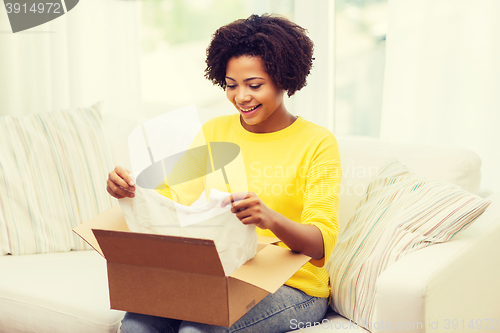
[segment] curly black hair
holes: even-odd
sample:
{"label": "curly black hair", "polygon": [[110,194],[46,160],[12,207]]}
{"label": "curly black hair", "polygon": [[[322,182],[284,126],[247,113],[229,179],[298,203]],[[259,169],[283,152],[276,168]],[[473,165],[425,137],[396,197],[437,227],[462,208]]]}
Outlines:
{"label": "curly black hair", "polygon": [[214,84],[226,90],[226,65],[231,58],[245,55],[261,57],[265,65],[265,70],[279,89],[286,90],[289,97],[306,85],[306,78],[310,73],[312,65],[314,44],[306,34],[306,30],[285,18],[274,15],[263,14],[262,16],[252,15],[246,19],[240,19],[221,27],[213,34],[211,42],[206,51],[207,56],[206,61],[205,77]]}

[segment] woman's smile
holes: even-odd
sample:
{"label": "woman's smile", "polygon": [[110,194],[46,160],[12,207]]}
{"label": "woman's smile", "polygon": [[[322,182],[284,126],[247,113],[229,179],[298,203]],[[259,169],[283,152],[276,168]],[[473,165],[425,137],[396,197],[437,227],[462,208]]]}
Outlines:
{"label": "woman's smile", "polygon": [[253,107],[247,108],[242,107],[244,106],[238,105],[237,105],[240,109],[240,110],[244,112],[248,112],[252,111],[256,109],[263,104],[259,104],[259,105]]}
{"label": "woman's smile", "polygon": [[237,108],[242,112],[240,113],[246,117],[250,117],[255,115],[258,111],[258,110],[262,105],[263,104],[259,104],[255,106],[251,107],[245,107],[237,104]]}

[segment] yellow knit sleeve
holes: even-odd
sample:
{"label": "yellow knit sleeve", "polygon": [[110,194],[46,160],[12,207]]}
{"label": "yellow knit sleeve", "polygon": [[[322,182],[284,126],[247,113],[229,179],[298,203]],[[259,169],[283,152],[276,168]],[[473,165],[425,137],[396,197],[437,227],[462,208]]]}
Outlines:
{"label": "yellow knit sleeve", "polygon": [[301,217],[301,222],[305,224],[310,224],[318,227],[323,237],[324,254],[324,258],[320,260],[311,259],[310,263],[318,267],[323,267],[328,260],[332,252],[337,240],[339,231],[338,217],[339,207],[340,184],[342,176],[342,171],[336,142],[326,148],[324,153],[314,160],[308,171],[306,178],[306,187],[304,195],[304,205]]}

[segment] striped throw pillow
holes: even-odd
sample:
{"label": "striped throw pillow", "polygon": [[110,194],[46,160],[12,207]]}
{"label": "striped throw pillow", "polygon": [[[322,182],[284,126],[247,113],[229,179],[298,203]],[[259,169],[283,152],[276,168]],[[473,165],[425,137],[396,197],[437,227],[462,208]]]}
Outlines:
{"label": "striped throw pillow", "polygon": [[368,186],[365,197],[361,200],[355,213],[340,236],[336,246],[326,267],[330,276],[332,306],[335,311],[371,331],[370,323],[374,322],[375,289],[378,276],[389,266],[407,254],[431,245],[448,241],[458,232],[466,228],[487,209],[490,202],[470,193],[451,183],[427,179],[410,172],[406,167],[396,160],[390,160]]}
{"label": "striped throw pillow", "polygon": [[0,117],[0,254],[28,254],[67,251],[89,248],[81,239],[72,232],[72,228],[111,207],[114,202],[105,189],[107,174],[113,167],[101,126],[102,120],[100,103],[91,107],[70,111],[50,112],[18,117]]}

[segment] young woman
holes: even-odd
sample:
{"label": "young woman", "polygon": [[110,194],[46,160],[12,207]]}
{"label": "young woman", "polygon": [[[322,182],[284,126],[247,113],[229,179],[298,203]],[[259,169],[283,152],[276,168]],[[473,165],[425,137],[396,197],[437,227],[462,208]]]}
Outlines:
{"label": "young woman", "polygon": [[[306,35],[304,29],[284,18],[270,15],[253,15],[246,19],[239,20],[217,29],[207,50],[206,78],[224,89],[229,100],[238,112],[233,115],[217,117],[203,125],[203,133],[207,142],[218,141],[238,143],[244,159],[249,192],[234,192],[221,205],[232,205],[231,211],[245,224],[256,224],[258,234],[278,237],[281,241],[278,245],[307,255],[313,258],[288,280],[277,292],[266,297],[229,328],[130,313],[126,313],[121,326],[122,333],[135,332],[284,332],[290,331],[293,323],[320,322],[327,310],[329,293],[329,278],[324,266],[336,242],[338,233],[338,204],[340,180],[342,174],[336,140],[331,132],[287,111],[283,101],[285,92],[290,96],[305,86],[312,64],[313,43]],[[107,190],[114,198],[133,197],[135,188],[128,172],[123,167],[117,167],[108,175]]]}

